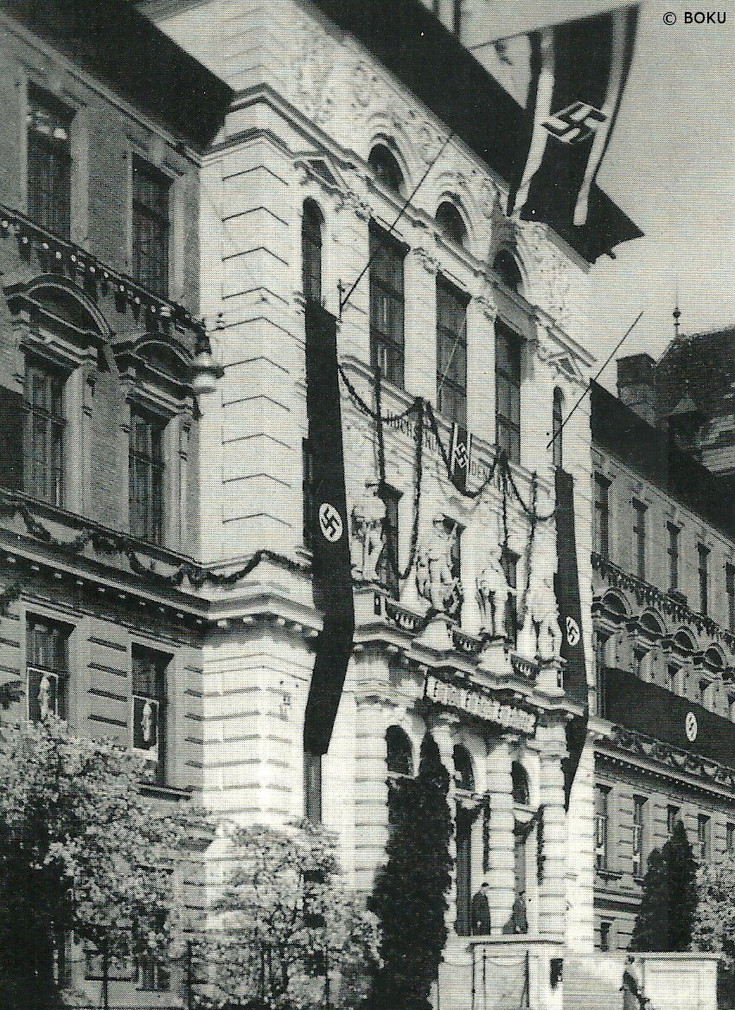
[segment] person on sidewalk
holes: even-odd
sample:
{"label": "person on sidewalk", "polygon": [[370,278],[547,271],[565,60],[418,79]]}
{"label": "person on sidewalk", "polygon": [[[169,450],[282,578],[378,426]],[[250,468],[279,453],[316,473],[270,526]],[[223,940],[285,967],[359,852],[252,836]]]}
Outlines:
{"label": "person on sidewalk", "polygon": [[489,890],[489,886],[487,882],[483,883],[472,899],[471,906],[471,931],[473,935],[489,935],[491,930],[491,922],[488,896]]}
{"label": "person on sidewalk", "polygon": [[621,988],[623,995],[623,1010],[643,1010],[647,1002],[644,995],[641,978],[634,955],[630,954],[626,956]]}

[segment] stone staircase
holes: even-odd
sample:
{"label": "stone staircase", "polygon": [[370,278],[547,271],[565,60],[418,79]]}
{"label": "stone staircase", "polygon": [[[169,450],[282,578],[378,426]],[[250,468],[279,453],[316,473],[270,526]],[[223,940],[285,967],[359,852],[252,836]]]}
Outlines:
{"label": "stone staircase", "polygon": [[565,961],[564,972],[564,1010],[622,1010],[622,995],[620,991],[623,958],[605,958],[599,957],[582,959],[569,958]]}
{"label": "stone staircase", "polygon": [[472,952],[466,938],[451,937],[445,950],[444,961],[440,968],[438,983],[433,994],[433,1002],[436,1010],[527,1010],[526,973],[525,955],[521,950],[513,951],[511,955],[499,956],[479,950],[476,953],[473,984]]}

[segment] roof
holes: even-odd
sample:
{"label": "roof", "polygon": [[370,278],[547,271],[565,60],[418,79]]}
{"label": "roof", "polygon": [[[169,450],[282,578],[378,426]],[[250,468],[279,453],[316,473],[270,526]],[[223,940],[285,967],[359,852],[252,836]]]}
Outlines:
{"label": "roof", "polygon": [[[506,182],[510,182],[531,129],[527,114],[450,31],[418,0],[314,0],[315,5],[336,24],[353,35],[363,44]],[[587,225],[581,227],[555,228],[556,233],[591,263],[618,244],[642,236],[642,232],[600,188],[595,186],[592,191]]]}
{"label": "roof", "polygon": [[644,479],[651,482],[730,538],[735,537],[735,477],[715,474],[673,443],[665,429],[654,428],[602,386],[594,382],[591,385],[591,422],[593,446],[609,451]]}
{"label": "roof", "polygon": [[709,418],[723,414],[733,413],[733,403],[728,397],[735,382],[735,325],[725,328],[676,337],[669,345],[656,366],[656,387],[658,412],[661,417],[673,413],[681,397],[688,397],[697,409]]}
{"label": "roof", "polygon": [[221,126],[233,96],[230,87],[181,48],[129,2],[118,0],[0,0],[0,10],[46,41],[74,63],[109,85],[122,97],[198,148],[206,147]]}

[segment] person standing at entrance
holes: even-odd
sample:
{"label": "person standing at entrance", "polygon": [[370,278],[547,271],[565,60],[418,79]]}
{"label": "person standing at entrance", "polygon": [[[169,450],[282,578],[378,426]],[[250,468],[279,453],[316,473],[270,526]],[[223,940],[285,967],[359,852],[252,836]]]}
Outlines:
{"label": "person standing at entrance", "polygon": [[623,1010],[640,1010],[646,1005],[640,974],[636,965],[636,958],[630,954],[626,956],[621,988],[623,995]]}
{"label": "person standing at entrance", "polygon": [[473,935],[490,935],[491,925],[490,912],[488,895],[489,891],[489,885],[485,881],[473,897],[471,904],[471,923],[472,927],[471,931]]}

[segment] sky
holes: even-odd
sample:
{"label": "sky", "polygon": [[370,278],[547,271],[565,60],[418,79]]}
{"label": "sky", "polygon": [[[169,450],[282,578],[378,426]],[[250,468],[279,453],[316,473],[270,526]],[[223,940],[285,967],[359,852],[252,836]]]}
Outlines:
{"label": "sky", "polygon": [[[649,0],[641,5],[636,51],[618,122],[597,181],[645,233],[645,238],[616,247],[616,260],[603,257],[591,270],[593,298],[588,346],[601,364],[642,309],[644,314],[619,353],[646,351],[657,359],[673,336],[673,312],[678,291],[681,332],[695,332],[735,323],[735,30],[735,0],[713,0],[722,5],[702,9],[725,13],[725,24],[686,24],[685,12],[700,9],[694,0]],[[616,7],[614,0],[479,0],[472,4],[482,22],[472,25],[478,37],[494,38]],[[611,363],[600,380],[614,386],[615,370]],[[664,23],[664,14],[678,16],[674,25]]]}

